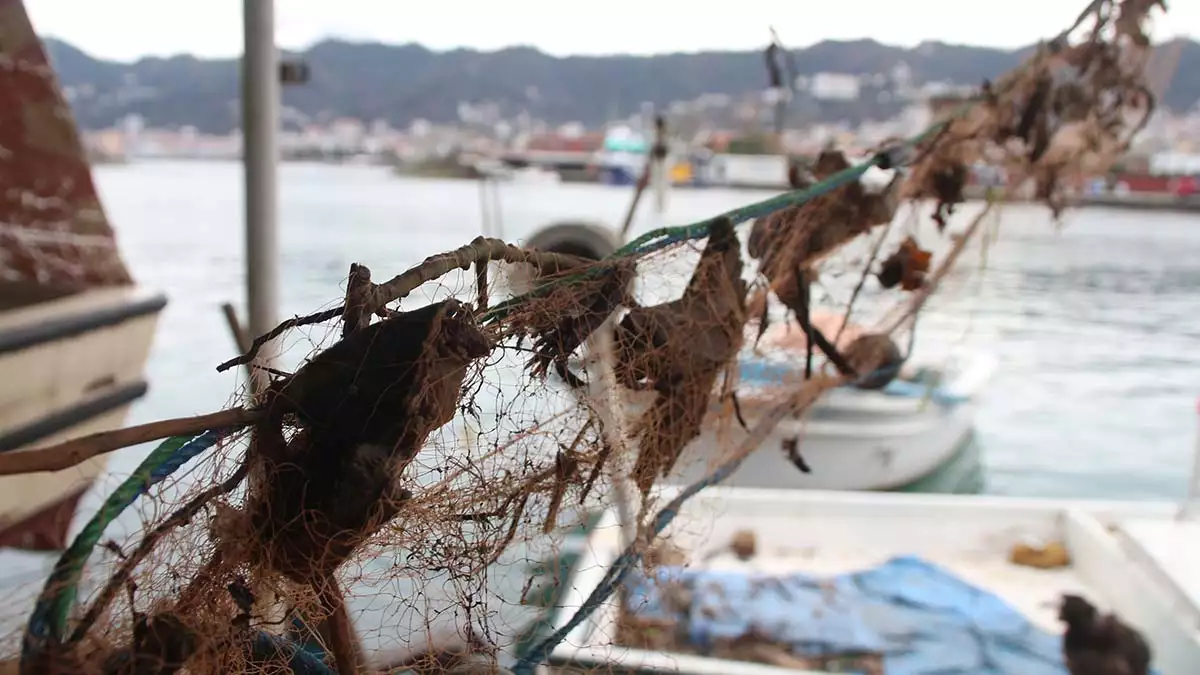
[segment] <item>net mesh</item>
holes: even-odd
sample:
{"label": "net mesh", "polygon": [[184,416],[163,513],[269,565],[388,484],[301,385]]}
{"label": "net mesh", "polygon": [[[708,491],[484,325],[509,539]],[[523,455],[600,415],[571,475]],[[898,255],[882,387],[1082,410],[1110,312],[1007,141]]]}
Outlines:
{"label": "net mesh", "polygon": [[[1090,6],[1074,27],[917,139],[890,145],[859,165],[834,150],[817,159],[807,188],[692,225],[652,232],[602,260],[530,250],[482,237],[379,284],[361,264],[350,267],[343,304],[287,323],[267,337],[296,349],[318,345],[293,373],[265,369],[253,351],[221,368],[251,366],[269,385],[214,417],[161,422],[122,443],[169,437],[109,499],[62,558],[27,619],[13,627],[6,651],[25,673],[348,672],[384,668],[453,673],[465,658],[485,670],[503,655],[515,670],[527,673],[577,623],[550,625],[542,605],[555,605],[583,532],[611,507],[622,514],[628,555],[617,561],[584,610],[593,611],[634,565],[659,565],[680,555],[656,537],[688,494],[729,476],[784,417],[800,415],[823,393],[838,386],[881,387],[903,366],[915,317],[993,210],[994,194],[958,229],[945,233],[948,213],[962,203],[970,167],[981,160],[1007,168],[1010,190],[1032,185],[1032,196],[1059,210],[1074,179],[1111,165],[1154,106],[1140,78],[1147,48],[1142,22],[1153,3],[1127,0]],[[5,473],[34,470],[117,447],[111,437],[0,457]],[[739,383],[738,363],[774,343],[802,364],[766,388]],[[148,522],[121,540],[105,539],[105,526],[139,498]],[[704,477],[668,503],[658,490],[690,467]],[[893,172],[877,185],[867,180],[875,170]],[[651,629],[631,632],[655,646]],[[803,445],[789,450],[803,464]]]}

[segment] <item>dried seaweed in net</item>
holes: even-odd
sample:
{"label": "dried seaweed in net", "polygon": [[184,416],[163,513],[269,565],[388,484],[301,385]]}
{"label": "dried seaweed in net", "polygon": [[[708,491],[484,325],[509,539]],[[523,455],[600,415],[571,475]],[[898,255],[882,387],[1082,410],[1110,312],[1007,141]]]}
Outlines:
{"label": "dried seaweed in net", "polygon": [[[813,171],[821,179],[805,199],[774,199],[733,213],[759,213],[748,243],[757,268],[741,261],[737,218],[717,218],[668,231],[662,239],[597,262],[557,257],[483,238],[429,259],[382,284],[372,283],[366,267],[353,267],[344,305],[278,328],[342,318],[342,336],[225,423],[252,428],[248,447],[231,435],[209,456],[189,468],[192,485],[161,485],[149,496],[162,510],[129,545],[114,545],[111,575],[98,563],[101,589],[84,588],[85,608],[73,631],[27,672],[268,672],[310,658],[347,672],[381,664],[382,638],[371,644],[362,614],[369,595],[390,608],[382,623],[414,642],[392,660],[411,662],[457,632],[476,660],[516,648],[517,630],[497,618],[517,601],[495,589],[496,570],[558,549],[558,529],[607,504],[621,480],[633,480],[648,504],[654,489],[704,427],[728,421],[729,412],[712,404],[739,385],[731,375],[744,341],[751,271],[798,317],[810,308],[809,286],[824,276],[843,248],[892,220],[899,202],[922,198],[958,203],[965,169],[979,158],[1006,161],[1016,179],[1034,181],[1053,209],[1071,172],[1104,165],[1136,129],[1149,104],[1137,75],[1140,21],[1150,3],[1129,1],[1115,19],[1099,16],[1081,42],[1049,44],[1021,69],[984,90],[977,105],[916,140],[892,183],[880,192],[844,179],[853,168],[841,153],[826,153]],[[840,263],[882,281],[883,328],[826,353],[845,362],[838,375],[815,371],[759,398],[761,413],[727,462],[704,481],[719,482],[783,416],[798,414],[823,391],[848,382],[882,387],[878,369],[905,361],[891,334],[921,308],[976,230],[980,215],[944,255],[930,259],[935,243],[911,231],[876,258]],[[599,413],[594,349],[607,321],[612,330],[612,369],[622,397],[649,396],[648,404]],[[492,303],[487,268],[491,261],[536,265],[545,273],[534,292]],[[430,301],[408,312],[386,306],[435,281],[456,300]],[[655,288],[689,279],[676,298],[640,302],[631,282]],[[705,247],[681,275],[689,241],[702,239]],[[643,508],[640,531],[652,535],[661,520]],[[844,303],[844,317],[855,310],[856,294]],[[475,266],[473,280],[453,277]]]}
{"label": "dried seaweed in net", "polygon": [[653,389],[657,395],[648,410],[639,418],[636,434],[640,441],[637,461],[632,477],[643,494],[647,494],[658,477],[667,475],[685,445],[698,435],[719,373],[725,369],[741,346],[745,315],[746,284],[743,280],[739,241],[731,222],[724,220],[715,223],[688,285],[680,299],[659,305],[633,308],[616,326],[615,339],[617,381],[631,389]]}
{"label": "dried seaweed in net", "polygon": [[[367,536],[390,519],[409,495],[395,483],[429,434],[453,418],[469,363],[490,353],[490,343],[456,301],[449,301],[398,314],[351,334],[317,356],[285,383],[267,407],[267,418],[259,425],[256,449],[270,478],[267,493],[252,496],[248,510],[255,540],[265,542],[266,564],[296,581],[308,582],[328,576]],[[281,435],[285,416],[294,416],[301,430],[286,442]]]}
{"label": "dried seaweed in net", "polygon": [[629,289],[636,272],[634,264],[626,259],[592,264],[588,269],[589,275],[577,283],[554,286],[544,297],[515,313],[510,320],[510,326],[520,334],[534,334],[533,355],[529,360],[530,373],[535,377],[545,377],[551,364],[562,379],[574,387],[584,386],[584,382],[568,369],[568,360],[618,307],[630,305]]}

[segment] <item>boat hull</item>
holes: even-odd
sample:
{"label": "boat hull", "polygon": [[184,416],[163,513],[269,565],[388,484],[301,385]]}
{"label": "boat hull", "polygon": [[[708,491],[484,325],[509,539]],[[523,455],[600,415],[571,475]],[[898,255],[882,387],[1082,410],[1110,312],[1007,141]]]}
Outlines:
{"label": "boat hull", "polygon": [[[903,490],[916,485],[938,488],[941,470],[965,454],[973,441],[974,404],[968,403],[947,408],[930,402],[928,410],[906,418],[881,420],[864,417],[856,420],[834,421],[818,419],[784,421],[767,439],[723,484],[730,486],[782,489],[877,490]],[[736,422],[723,419],[718,429],[710,427],[686,449],[667,483],[689,484],[699,480],[731,456],[748,435]],[[977,480],[941,486],[947,492],[976,491],[979,486]],[[786,450],[794,438],[798,456],[809,470],[805,472]],[[752,428],[756,419],[748,416],[746,421]]]}
{"label": "boat hull", "polygon": [[[122,427],[131,404],[146,394],[148,387],[142,375],[153,341],[158,315],[166,302],[164,297],[130,287],[88,291],[0,314],[0,452],[21,452],[79,436]],[[98,457],[61,471],[0,477],[0,546],[36,550],[63,549],[76,502],[105,467],[105,457]]]}
{"label": "boat hull", "polygon": [[[881,392],[842,387],[825,394],[803,418],[782,420],[764,441],[722,485],[753,488],[974,493],[983,490],[983,473],[974,431],[977,394],[995,369],[994,359],[980,353],[964,361],[925,371],[924,382],[896,381]],[[687,446],[664,483],[678,485],[695,483],[737,453],[748,435],[728,405],[710,415],[700,437]],[[759,399],[748,395],[739,406],[750,429],[776,399],[759,393]],[[774,366],[765,366],[768,378]],[[759,378],[752,370],[742,374]]]}

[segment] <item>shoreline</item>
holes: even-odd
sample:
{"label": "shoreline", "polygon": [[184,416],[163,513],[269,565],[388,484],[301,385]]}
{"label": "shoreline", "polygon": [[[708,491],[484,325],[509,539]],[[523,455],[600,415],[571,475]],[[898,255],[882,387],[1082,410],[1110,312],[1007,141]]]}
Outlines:
{"label": "shoreline", "polygon": [[[1067,206],[1071,208],[1103,208],[1138,211],[1188,213],[1200,212],[1200,194],[1184,197],[1168,194],[1133,194],[1122,196],[1111,194],[1092,194],[1077,196],[1069,200]],[[757,184],[727,184],[729,185],[711,186],[724,189],[778,193],[791,190],[786,185],[772,186]],[[986,197],[985,189],[975,186],[969,186],[965,192],[966,201],[983,201]],[[1013,204],[1034,203],[1031,199],[1019,197],[1001,198],[1000,202]],[[710,186],[699,186],[682,185],[671,187],[680,189],[697,190],[706,189]]]}
{"label": "shoreline", "polygon": [[[1122,196],[1111,194],[1078,195],[1068,203],[1071,208],[1104,208],[1135,211],[1156,212],[1192,213],[1200,212],[1200,194],[1184,197],[1168,194],[1133,194]],[[790,189],[786,184],[772,185],[757,183],[730,183],[719,185],[672,185],[671,188],[685,191],[715,189],[778,193],[785,192]],[[224,163],[238,160],[222,157],[140,157],[111,162],[98,162],[100,167],[119,166],[129,166],[141,163],[173,162]],[[391,167],[396,176],[404,178],[436,178],[464,180],[478,180],[448,172],[415,169],[404,170]],[[373,166],[387,168],[387,164],[366,164],[358,162],[342,162],[305,159],[283,158],[280,164],[315,164],[352,167]],[[984,189],[977,186],[969,186],[966,191],[967,201],[976,201],[984,199]],[[1003,202],[1018,204],[1031,202],[1025,198],[1007,198]],[[591,182],[601,186],[599,181],[565,181],[573,184]]]}

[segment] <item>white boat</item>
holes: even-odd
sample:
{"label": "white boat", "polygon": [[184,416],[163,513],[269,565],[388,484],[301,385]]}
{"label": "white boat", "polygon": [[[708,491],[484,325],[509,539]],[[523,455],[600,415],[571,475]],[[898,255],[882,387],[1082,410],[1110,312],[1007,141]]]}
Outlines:
{"label": "white boat", "polygon": [[[878,390],[844,386],[824,394],[801,418],[785,419],[722,485],[757,488],[898,491],[972,493],[982,491],[982,466],[974,432],[974,417],[982,389],[996,369],[996,361],[987,353],[964,353],[929,362],[907,361],[894,380]],[[793,323],[773,326],[761,339],[762,354],[748,350],[739,358],[738,407],[748,427],[753,427],[759,415],[783,394],[781,386],[796,386],[803,376],[805,354],[802,331]],[[700,436],[687,446],[664,482],[677,485],[694,483],[725,461],[747,435],[729,401],[714,406]],[[814,323],[829,337],[838,335],[839,316],[814,314]],[[842,349],[862,333],[853,326],[838,338]],[[638,410],[638,400],[632,400],[631,410]]]}
{"label": "white boat", "polygon": [[[995,369],[995,360],[986,354],[970,354],[928,364],[909,363],[899,376],[880,391],[844,386],[824,394],[801,418],[787,419],[778,424],[761,446],[723,484],[733,486],[786,489],[873,490],[933,492],[977,492],[982,488],[974,432],[974,419],[980,391]],[[707,474],[741,443],[747,433],[724,406],[723,414],[712,416],[701,437],[688,445],[667,481],[674,484],[691,484]],[[740,362],[741,391],[761,382],[802,376],[802,358],[775,362],[746,358]],[[760,408],[752,395],[741,394],[741,407],[746,424],[753,427]]]}
{"label": "white boat", "polygon": [[[0,112],[7,119],[0,132],[4,194],[0,196],[0,453],[14,453],[81,435],[122,427],[128,407],[148,390],[142,374],[165,297],[138,289],[121,259],[113,231],[100,204],[82,144],[43,47],[20,2],[12,2],[0,18],[0,61],[21,66],[0,68],[0,87],[21,107]],[[99,457],[62,471],[0,477],[0,548],[61,551],[78,500],[106,464]]]}
{"label": "white boat", "polygon": [[[656,577],[684,582],[677,602],[693,618],[677,629],[694,639],[709,639],[708,651],[632,647],[618,641],[618,606],[614,596],[569,633],[552,653],[551,664],[619,672],[754,675],[838,672],[834,653],[845,647],[882,654],[885,672],[1064,673],[1057,608],[1062,593],[1079,594],[1143,632],[1153,649],[1153,665],[1161,675],[1192,675],[1200,655],[1200,522],[1179,517],[1176,504],[1091,502],[970,496],[768,490],[716,487],[686,500],[664,535],[688,568],[662,566]],[[616,514],[608,511],[583,548],[552,624],[562,630],[622,552]],[[777,650],[757,652],[758,663],[728,658],[739,636],[747,642],[774,632],[771,619],[757,611],[772,604],[796,653],[800,644],[827,649],[818,665],[781,668]],[[621,586],[630,592],[632,614],[647,624],[666,584],[650,583],[635,570]],[[729,579],[749,579],[756,602],[737,607],[742,595]],[[746,559],[731,552],[734,537],[752,538],[756,550]],[[990,670],[971,663],[986,657],[998,667]],[[670,620],[658,624],[660,635],[671,633]],[[936,606],[937,619],[921,611]]]}
{"label": "white boat", "polygon": [[[987,353],[959,354],[931,362],[908,361],[895,380],[879,391],[846,386],[824,395],[802,418],[785,420],[725,484],[741,487],[974,493],[983,489],[982,464],[974,433],[974,418],[982,391],[997,367],[995,359]],[[755,412],[779,397],[771,392],[772,385],[802,377],[806,340],[795,321],[774,322],[759,340],[754,323],[747,328],[746,344],[757,346],[741,355],[738,389],[739,407],[748,426],[753,426]],[[705,475],[739,444],[746,434],[727,403],[714,407],[701,436],[687,446],[665,481],[672,484],[690,484]],[[540,229],[525,244],[543,250],[600,257],[616,250],[616,241],[602,225],[567,222]],[[841,331],[842,315],[816,311],[812,323],[844,349],[863,332],[854,324]],[[626,404],[633,415],[646,404],[646,398],[632,394]],[[510,287],[519,291],[527,290],[528,277],[510,274]],[[588,360],[581,357],[573,361],[577,369]]]}

